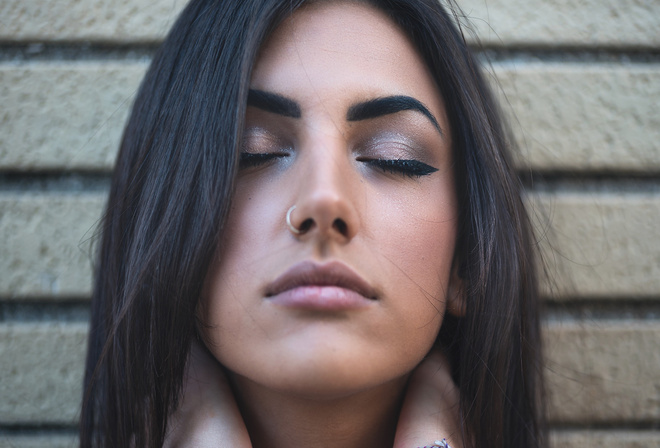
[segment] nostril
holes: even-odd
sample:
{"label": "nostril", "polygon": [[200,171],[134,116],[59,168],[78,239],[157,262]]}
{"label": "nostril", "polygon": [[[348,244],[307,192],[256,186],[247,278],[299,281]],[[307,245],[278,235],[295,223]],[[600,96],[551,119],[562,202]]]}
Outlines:
{"label": "nostril", "polygon": [[299,231],[303,233],[307,231],[312,227],[314,223],[313,219],[309,218],[302,222],[302,223],[299,228]]}
{"label": "nostril", "polygon": [[345,236],[347,235],[348,229],[347,225],[344,220],[338,218],[336,219],[335,219],[333,223],[333,227],[340,233]]}

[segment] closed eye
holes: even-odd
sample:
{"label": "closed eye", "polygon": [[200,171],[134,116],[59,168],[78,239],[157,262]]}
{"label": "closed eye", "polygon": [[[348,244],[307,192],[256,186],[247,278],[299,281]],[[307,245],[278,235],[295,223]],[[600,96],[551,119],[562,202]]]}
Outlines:
{"label": "closed eye", "polygon": [[358,158],[357,160],[367,164],[387,173],[398,174],[409,177],[419,177],[428,175],[438,171],[438,169],[417,160],[411,159],[378,159]]}
{"label": "closed eye", "polygon": [[240,155],[239,164],[239,168],[244,169],[260,166],[268,163],[278,158],[288,157],[288,154],[284,153],[256,153],[242,152]]}

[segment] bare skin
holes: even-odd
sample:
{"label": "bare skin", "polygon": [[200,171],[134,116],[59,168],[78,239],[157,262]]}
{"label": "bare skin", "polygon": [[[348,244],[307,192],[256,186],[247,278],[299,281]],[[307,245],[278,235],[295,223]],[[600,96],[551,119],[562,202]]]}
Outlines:
{"label": "bare skin", "polygon": [[[170,418],[165,448],[209,448],[224,447],[245,448],[270,446],[251,439],[226,377],[219,364],[198,343],[194,343],[184,385],[183,400],[176,412]],[[440,352],[434,351],[415,369],[409,382],[396,424],[385,430],[389,435],[392,428],[396,427],[393,448],[407,448],[428,445],[440,437],[444,437],[453,448],[463,447],[460,431],[458,412],[459,391],[451,378],[446,358]],[[333,432],[326,446],[340,446]],[[362,446],[378,445],[372,440],[366,440]],[[387,440],[385,446],[392,442]]]}
{"label": "bare skin", "polygon": [[[451,156],[451,137],[442,99],[430,73],[407,36],[381,12],[364,4],[326,2],[308,5],[286,20],[264,44],[253,73],[244,140],[244,163],[225,234],[225,242],[209,274],[199,314],[204,323],[201,336],[214,359],[208,360],[203,349],[193,351],[182,408],[173,418],[170,446],[200,446],[210,445],[273,447],[310,446],[320,447],[423,446],[445,436],[455,448],[460,447],[457,412],[458,391],[451,380],[447,363],[440,354],[433,354],[416,370],[435,342],[445,312],[461,310],[461,284],[453,265],[458,210]],[[201,444],[187,445],[181,434],[193,435]],[[293,205],[297,207],[289,214],[294,231],[287,227],[284,214]],[[227,380],[215,359],[228,370]]]}
{"label": "bare skin", "polygon": [[217,361],[209,355],[207,351],[197,343],[193,343],[184,384],[183,399],[174,415],[170,416],[166,441],[163,447],[170,448],[206,448],[227,447],[246,448],[252,446],[248,433],[235,401],[228,381]]}

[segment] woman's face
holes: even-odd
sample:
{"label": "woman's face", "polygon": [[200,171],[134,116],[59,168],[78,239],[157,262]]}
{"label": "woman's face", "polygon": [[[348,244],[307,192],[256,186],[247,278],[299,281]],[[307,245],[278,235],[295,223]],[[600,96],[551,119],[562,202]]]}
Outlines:
{"label": "woman's face", "polygon": [[[345,3],[307,5],[282,24],[262,48],[251,81],[241,168],[233,207],[224,236],[225,242],[207,280],[200,315],[205,324],[204,337],[214,356],[240,380],[308,397],[342,396],[403,377],[419,363],[435,341],[448,300],[457,286],[451,269],[457,230],[457,204],[451,158],[451,138],[442,99],[428,69],[408,38],[385,15],[369,6]],[[291,224],[302,231],[297,235],[287,226],[286,215],[292,205]]]}

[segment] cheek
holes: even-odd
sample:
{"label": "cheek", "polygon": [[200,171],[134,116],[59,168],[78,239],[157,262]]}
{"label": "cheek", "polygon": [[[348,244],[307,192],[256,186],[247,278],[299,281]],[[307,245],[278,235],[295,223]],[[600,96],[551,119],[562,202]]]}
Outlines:
{"label": "cheek", "polygon": [[222,235],[223,243],[217,258],[222,261],[216,263],[215,269],[209,274],[209,281],[224,282],[226,287],[232,290],[244,291],[250,285],[270,274],[267,270],[268,263],[263,262],[283,250],[290,241],[284,231],[287,205],[290,201],[285,195],[270,193],[289,188],[287,185],[265,186],[257,182],[250,182],[240,178],[237,187],[232,208]]}
{"label": "cheek", "polygon": [[[365,220],[370,223],[367,234],[373,239],[367,245],[379,248],[373,258],[380,262],[373,267],[383,273],[383,305],[392,320],[387,328],[396,329],[394,333],[378,335],[389,340],[390,357],[395,352],[401,357],[407,356],[410,360],[422,358],[434,343],[444,315],[457,233],[457,211],[452,179],[448,178],[441,182],[433,183],[428,188],[405,192],[400,196],[390,195],[387,201],[379,200],[379,207],[368,207],[369,216]],[[444,192],[439,202],[437,192]]]}
{"label": "cheek", "polygon": [[[407,193],[404,197],[388,201],[387,206],[375,209],[372,232],[382,252],[382,259],[387,263],[382,267],[390,273],[390,288],[403,294],[407,291],[410,298],[410,305],[419,305],[426,304],[425,309],[431,307],[436,313],[439,305],[444,306],[454,253],[457,230],[457,208],[452,177],[446,177],[432,183],[423,189]],[[437,192],[442,192],[439,201]]]}
{"label": "cheek", "polygon": [[[222,342],[240,340],[242,330],[251,328],[254,324],[250,319],[249,307],[253,302],[245,298],[257,298],[259,279],[268,274],[260,261],[269,256],[279,243],[273,233],[273,207],[277,207],[273,200],[264,199],[264,195],[253,195],[249,188],[238,188],[229,217],[222,236],[222,245],[207,277],[198,317],[206,325],[202,330],[207,341],[216,346]],[[232,347],[223,342],[224,351]]]}

